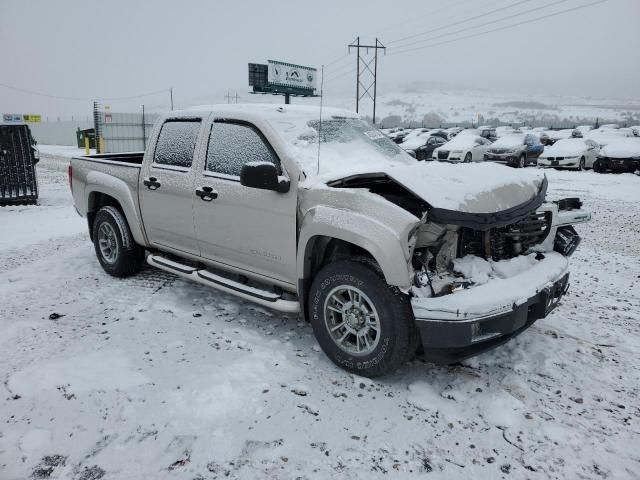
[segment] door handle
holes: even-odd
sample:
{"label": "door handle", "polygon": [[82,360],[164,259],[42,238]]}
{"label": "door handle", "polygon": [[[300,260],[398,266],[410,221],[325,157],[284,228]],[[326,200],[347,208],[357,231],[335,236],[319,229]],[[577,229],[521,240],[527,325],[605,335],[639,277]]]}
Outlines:
{"label": "door handle", "polygon": [[159,188],[161,186],[160,182],[158,182],[156,177],[148,177],[143,180],[143,184],[149,189],[151,190],[155,190]]}
{"label": "door handle", "polygon": [[199,197],[204,201],[212,201],[212,200],[217,198],[218,196],[218,192],[213,189],[213,188],[209,186],[205,186],[200,188],[196,189],[195,194]]}

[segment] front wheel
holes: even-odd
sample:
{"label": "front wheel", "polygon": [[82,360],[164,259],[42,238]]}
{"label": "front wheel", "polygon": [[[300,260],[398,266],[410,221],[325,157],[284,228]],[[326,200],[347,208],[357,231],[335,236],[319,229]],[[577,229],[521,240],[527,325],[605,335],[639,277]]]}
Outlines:
{"label": "front wheel", "polygon": [[526,164],[526,158],[525,154],[521,154],[519,158],[519,159],[517,167],[520,168],[524,168]]}
{"label": "front wheel", "polygon": [[582,157],[579,162],[579,165],[578,170],[581,171],[585,170],[585,159],[586,158]]}
{"label": "front wheel", "polygon": [[93,239],[97,258],[105,271],[114,277],[125,277],[133,275],[141,269],[144,259],[144,249],[135,243],[127,222],[121,211],[111,205],[101,208],[96,214],[93,226]]}
{"label": "front wheel", "polygon": [[593,165],[593,169],[595,173],[603,173],[603,171],[604,171],[601,163],[600,160],[596,160]]}
{"label": "front wheel", "polygon": [[390,373],[412,358],[416,351],[418,335],[408,297],[395,287],[389,286],[372,262],[347,260],[331,263],[323,267],[314,279],[309,296],[309,308],[311,321],[315,336],[326,355],[337,365],[352,373],[368,377],[374,377]]}
{"label": "front wheel", "polygon": [[464,163],[471,163],[472,159],[472,155],[471,153],[467,153],[464,159]]}

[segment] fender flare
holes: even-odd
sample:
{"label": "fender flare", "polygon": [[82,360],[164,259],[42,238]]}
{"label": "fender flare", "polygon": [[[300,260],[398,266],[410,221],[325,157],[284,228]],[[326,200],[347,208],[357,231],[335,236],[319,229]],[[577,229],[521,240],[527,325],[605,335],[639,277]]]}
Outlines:
{"label": "fender flare", "polygon": [[309,271],[311,249],[314,243],[314,237],[326,237],[338,239],[355,245],[369,252],[380,267],[387,283],[405,289],[411,286],[407,254],[403,251],[401,239],[398,234],[382,223],[372,218],[350,211],[323,206],[318,206],[308,211],[301,222],[297,256],[297,275],[299,280],[305,280]]}
{"label": "fender flare", "polygon": [[92,171],[87,174],[84,198],[87,198],[87,213],[91,208],[89,201],[92,193],[99,193],[110,196],[118,202],[127,221],[129,227],[136,243],[140,245],[147,245],[147,240],[143,228],[142,221],[137,208],[137,198],[133,197],[129,186],[122,180],[102,172],[96,171]]}

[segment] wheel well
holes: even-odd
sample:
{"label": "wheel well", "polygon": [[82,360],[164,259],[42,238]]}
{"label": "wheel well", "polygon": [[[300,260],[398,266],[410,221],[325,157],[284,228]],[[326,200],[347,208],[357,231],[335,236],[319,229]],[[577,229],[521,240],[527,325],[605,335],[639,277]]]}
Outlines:
{"label": "wheel well", "polygon": [[303,278],[299,280],[299,298],[304,319],[308,321],[307,303],[308,293],[312,282],[316,275],[323,266],[327,264],[338,260],[351,259],[355,257],[377,264],[373,256],[365,249],[347,241],[326,236],[317,236],[310,239],[305,249],[304,266],[304,271]]}
{"label": "wheel well", "polygon": [[87,219],[90,237],[93,242],[93,226],[96,214],[103,206],[113,206],[122,212],[122,209],[118,201],[114,198],[106,194],[99,192],[91,192],[89,196],[88,202]]}

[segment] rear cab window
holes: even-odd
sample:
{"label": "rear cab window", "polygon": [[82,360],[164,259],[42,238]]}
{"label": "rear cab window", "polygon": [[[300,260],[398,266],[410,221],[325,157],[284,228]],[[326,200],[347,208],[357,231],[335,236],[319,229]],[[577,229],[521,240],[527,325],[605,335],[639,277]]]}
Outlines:
{"label": "rear cab window", "polygon": [[156,146],[153,159],[154,167],[185,171],[190,169],[192,165],[195,148],[201,124],[201,119],[186,119],[184,120],[169,120],[164,123],[161,129]]}

